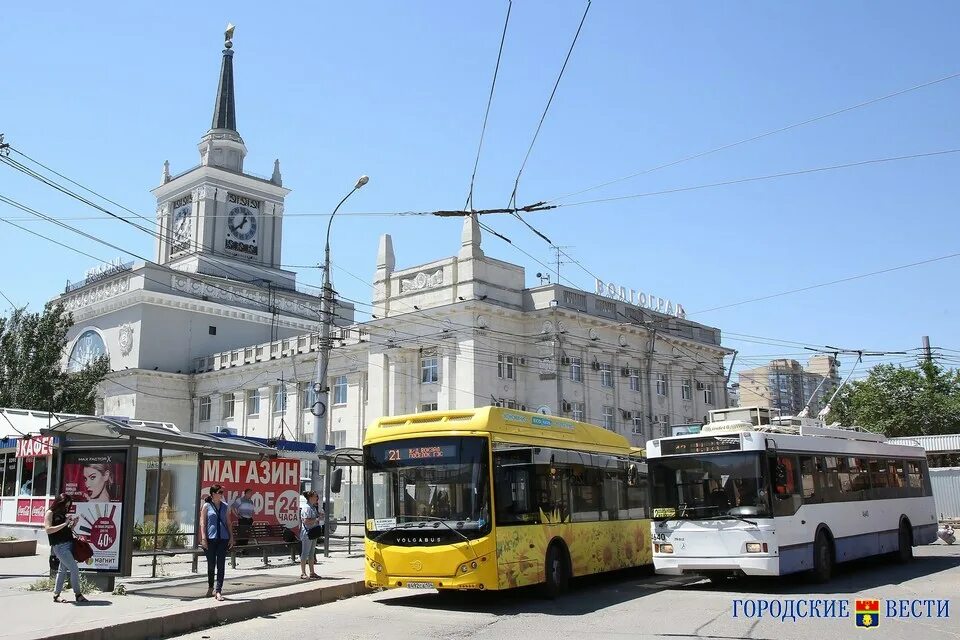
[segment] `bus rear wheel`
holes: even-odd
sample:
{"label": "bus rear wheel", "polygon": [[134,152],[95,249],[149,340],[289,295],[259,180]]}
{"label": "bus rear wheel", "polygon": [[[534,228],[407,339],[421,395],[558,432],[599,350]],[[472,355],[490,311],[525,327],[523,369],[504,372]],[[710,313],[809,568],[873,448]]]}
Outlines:
{"label": "bus rear wheel", "polygon": [[817,533],[814,545],[813,572],[813,578],[816,583],[826,583],[831,579],[833,567],[833,553],[831,544],[829,538],[823,530]]}
{"label": "bus rear wheel", "polygon": [[913,558],[912,533],[909,524],[906,520],[902,520],[899,527],[898,536],[898,551],[896,555],[898,562],[903,563],[909,563]]}
{"label": "bus rear wheel", "polygon": [[569,583],[569,575],[566,555],[559,544],[553,544],[548,549],[545,560],[545,575],[544,594],[551,599],[555,598],[567,590]]}

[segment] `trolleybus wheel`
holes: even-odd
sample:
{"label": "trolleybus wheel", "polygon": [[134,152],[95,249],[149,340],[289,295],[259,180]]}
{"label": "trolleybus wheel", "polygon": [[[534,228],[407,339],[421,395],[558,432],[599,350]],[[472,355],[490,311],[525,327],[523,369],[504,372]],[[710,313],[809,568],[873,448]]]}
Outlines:
{"label": "trolleybus wheel", "polygon": [[564,552],[559,544],[552,544],[548,549],[545,560],[545,578],[544,591],[546,596],[552,599],[563,593],[568,588],[569,580],[566,558]]}
{"label": "trolleybus wheel", "polygon": [[913,558],[912,537],[911,527],[905,519],[900,522],[898,534],[898,539],[899,545],[896,557],[899,562],[904,563],[910,562]]}
{"label": "trolleybus wheel", "polygon": [[833,568],[833,556],[832,547],[829,539],[825,532],[821,531],[817,533],[814,545],[814,561],[813,575],[814,581],[818,583],[824,583],[829,581],[831,577]]}

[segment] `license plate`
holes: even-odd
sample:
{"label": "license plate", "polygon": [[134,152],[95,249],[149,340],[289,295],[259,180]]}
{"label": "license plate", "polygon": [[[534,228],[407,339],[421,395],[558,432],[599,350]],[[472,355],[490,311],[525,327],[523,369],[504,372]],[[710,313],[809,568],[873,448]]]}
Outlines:
{"label": "license plate", "polygon": [[405,584],[406,588],[415,589],[435,589],[434,584],[431,582],[410,581]]}

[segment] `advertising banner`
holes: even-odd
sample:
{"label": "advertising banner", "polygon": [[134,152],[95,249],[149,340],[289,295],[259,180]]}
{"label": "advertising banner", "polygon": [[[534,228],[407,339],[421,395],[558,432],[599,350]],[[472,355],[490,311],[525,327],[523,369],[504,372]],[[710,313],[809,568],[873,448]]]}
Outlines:
{"label": "advertising banner", "polygon": [[74,502],[70,514],[78,516],[78,523],[74,529],[75,535],[88,541],[94,550],[94,556],[80,566],[82,570],[105,571],[119,571],[121,567],[121,552],[124,481],[126,470],[126,451],[105,451],[69,452],[63,453],[63,469],[62,492],[72,496]]}
{"label": "advertising banner", "polygon": [[53,450],[54,440],[53,436],[37,436],[29,438],[22,438],[16,441],[16,458],[22,458],[43,457],[51,454]]}
{"label": "advertising banner", "polygon": [[233,510],[246,488],[253,491],[251,498],[254,504],[253,523],[280,524],[292,529],[299,525],[299,507],[300,461],[291,459],[277,458],[261,461],[217,460],[204,460],[202,472],[201,497],[208,495],[210,486],[220,484],[224,490],[224,500]]}

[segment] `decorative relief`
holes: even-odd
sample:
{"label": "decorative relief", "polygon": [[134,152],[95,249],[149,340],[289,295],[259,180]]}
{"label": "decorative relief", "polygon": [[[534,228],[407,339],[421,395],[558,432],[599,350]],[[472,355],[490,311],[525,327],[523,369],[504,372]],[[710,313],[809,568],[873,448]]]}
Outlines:
{"label": "decorative relief", "polygon": [[121,354],[125,356],[131,353],[133,345],[134,328],[128,323],[124,323],[119,330],[118,343],[120,347]]}
{"label": "decorative relief", "polygon": [[129,290],[129,277],[125,277],[101,283],[96,286],[80,292],[66,300],[64,304],[67,311],[73,311],[116,296],[124,293]]}
{"label": "decorative relief", "polygon": [[443,284],[443,269],[439,269],[431,274],[420,272],[413,278],[406,279],[401,279],[401,293],[420,290],[439,286]]}
{"label": "decorative relief", "polygon": [[373,295],[374,299],[384,299],[386,296],[386,290],[385,283],[379,282],[374,284],[374,290]]}
{"label": "decorative relief", "polygon": [[[240,306],[248,307],[252,304],[257,304],[267,308],[270,303],[269,295],[261,290],[229,285],[219,285],[215,287],[202,281],[180,275],[174,275],[172,289],[185,292],[196,296]],[[288,312],[292,314],[303,315],[309,312],[319,314],[320,310],[320,303],[310,304],[297,299],[275,295],[272,302],[279,310]]]}
{"label": "decorative relief", "polygon": [[226,189],[213,190],[212,188],[208,188],[210,195],[211,198],[215,197],[216,201],[221,202],[227,202],[228,197],[228,193]]}

